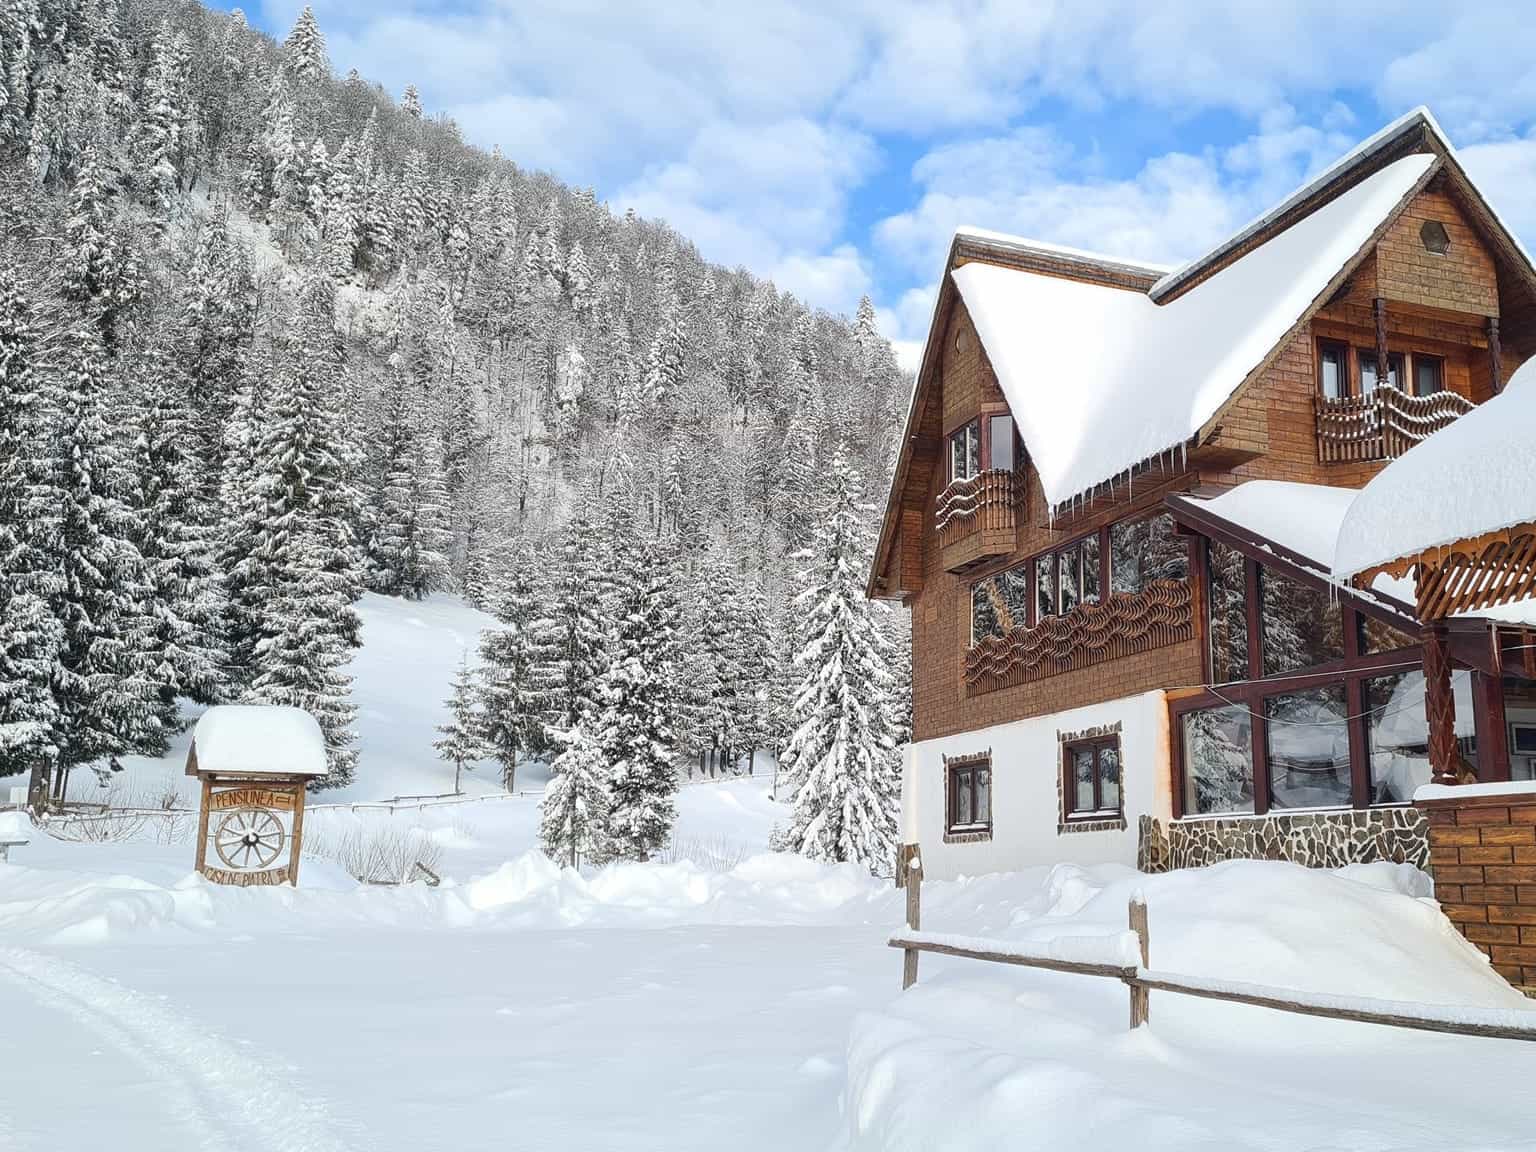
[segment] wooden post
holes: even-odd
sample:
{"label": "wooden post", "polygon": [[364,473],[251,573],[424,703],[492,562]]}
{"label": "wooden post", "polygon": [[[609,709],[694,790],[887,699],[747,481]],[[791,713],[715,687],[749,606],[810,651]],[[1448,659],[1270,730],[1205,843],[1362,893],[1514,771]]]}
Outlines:
{"label": "wooden post", "polygon": [[196,872],[204,875],[206,863],[206,847],[209,819],[209,809],[211,794],[211,780],[205,776],[202,780],[201,799],[196,850]]}
{"label": "wooden post", "polygon": [[1423,661],[1426,690],[1426,715],[1428,727],[1428,749],[1433,782],[1437,784],[1459,784],[1458,755],[1455,732],[1455,705],[1447,629],[1443,623],[1427,624],[1423,630]]}
{"label": "wooden post", "polygon": [[295,801],[291,830],[291,846],[289,870],[289,883],[296,888],[298,879],[303,828],[303,821],[307,788],[307,784],[301,782],[296,786]]}
{"label": "wooden post", "polygon": [[[1138,893],[1133,896],[1129,905],[1129,928],[1137,936],[1140,955],[1140,964],[1143,969],[1149,968],[1149,939],[1148,912],[1144,897]],[[1130,1026],[1133,1030],[1149,1020],[1149,992],[1145,985],[1135,982],[1130,984]]]}
{"label": "wooden post", "polygon": [[[1378,388],[1389,383],[1390,371],[1386,315],[1386,300],[1378,296],[1374,301],[1375,339],[1378,365],[1377,370],[1377,382]],[[1403,386],[1405,382],[1399,380],[1399,387]]]}
{"label": "wooden post", "polygon": [[[921,855],[915,855],[907,863],[906,902],[907,928],[912,931],[920,931],[920,901],[922,872]],[[915,949],[904,949],[903,991],[911,987],[917,982],[919,952]]]}
{"label": "wooden post", "polygon": [[1493,394],[1497,395],[1501,393],[1503,386],[1503,369],[1499,317],[1490,316],[1487,323],[1487,333],[1490,363],[1491,382]]}

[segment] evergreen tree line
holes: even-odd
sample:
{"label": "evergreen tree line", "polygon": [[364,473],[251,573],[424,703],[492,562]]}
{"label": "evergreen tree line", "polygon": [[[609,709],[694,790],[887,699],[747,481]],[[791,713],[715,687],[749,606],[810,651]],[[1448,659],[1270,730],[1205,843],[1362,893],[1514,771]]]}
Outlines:
{"label": "evergreen tree line", "polygon": [[[354,604],[364,589],[411,599],[448,589],[507,620],[522,581],[536,621],[565,618],[579,596],[617,604],[615,566],[590,579],[594,555],[651,551],[679,606],[671,644],[679,684],[666,721],[676,755],[772,746],[760,665],[736,639],[755,629],[781,668],[802,644],[788,558],[813,545],[842,444],[861,504],[877,497],[891,466],[909,386],[865,301],[853,321],[810,309],[744,270],[712,266],[666,225],[612,212],[593,195],[465,144],[451,119],[427,116],[413,90],[398,102],[357,75],[333,75],[320,28],[307,9],[281,45],[231,15],[182,0],[0,0],[0,253],[7,271],[0,297],[0,774],[30,769],[60,794],[70,768],[161,749],[179,722],[177,701],[255,700],[303,705],[322,720],[337,784],[355,767],[346,663],[360,636]],[[612,696],[642,696],[606,659],[627,618],[602,609],[602,692],[568,672],[565,711],[516,737],[532,752],[560,754],[546,728],[572,734]],[[901,628],[893,614],[863,608],[888,645]],[[577,666],[589,641],[569,625],[566,663]],[[532,680],[527,690],[547,701],[554,688]]]}

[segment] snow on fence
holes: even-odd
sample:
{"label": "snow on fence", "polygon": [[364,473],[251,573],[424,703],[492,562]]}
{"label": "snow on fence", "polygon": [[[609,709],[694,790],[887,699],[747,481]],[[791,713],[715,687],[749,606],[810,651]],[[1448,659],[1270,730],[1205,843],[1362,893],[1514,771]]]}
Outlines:
{"label": "snow on fence", "polygon": [[1064,937],[1044,942],[1017,942],[925,932],[920,929],[921,862],[915,855],[907,865],[906,881],[908,928],[893,935],[888,944],[904,952],[903,989],[916,984],[918,955],[925,952],[1047,970],[1118,979],[1129,988],[1131,1029],[1148,1022],[1151,991],[1239,1003],[1297,1014],[1422,1031],[1536,1042],[1536,1012],[1518,1009],[1490,1009],[1313,993],[1294,989],[1166,972],[1150,968],[1149,918],[1144,897],[1136,894],[1129,903],[1129,931],[1111,936],[1080,938]]}

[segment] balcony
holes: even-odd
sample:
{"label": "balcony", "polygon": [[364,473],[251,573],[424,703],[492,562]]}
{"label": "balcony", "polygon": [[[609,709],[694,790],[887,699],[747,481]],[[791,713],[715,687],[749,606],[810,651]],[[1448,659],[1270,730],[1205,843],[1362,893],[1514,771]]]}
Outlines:
{"label": "balcony", "polygon": [[1046,617],[1033,626],[1018,626],[1003,634],[983,639],[968,649],[964,674],[968,696],[1045,678],[1091,665],[1190,640],[1194,635],[1193,599],[1190,582],[1184,579],[1157,579],[1135,592],[1113,594],[1102,601],[1080,604],[1064,615]]}
{"label": "balcony", "polygon": [[1392,386],[1381,385],[1366,395],[1337,398],[1317,397],[1315,402],[1319,458],[1323,464],[1393,460],[1434,432],[1447,426],[1474,407],[1472,402],[1453,392],[1443,391],[1421,397],[1411,396]]}
{"label": "balcony", "polygon": [[935,527],[939,538],[942,566],[949,572],[960,572],[984,561],[1013,552],[1016,546],[1019,502],[1013,470],[985,470],[968,479],[954,481],[941,492],[936,502]]}

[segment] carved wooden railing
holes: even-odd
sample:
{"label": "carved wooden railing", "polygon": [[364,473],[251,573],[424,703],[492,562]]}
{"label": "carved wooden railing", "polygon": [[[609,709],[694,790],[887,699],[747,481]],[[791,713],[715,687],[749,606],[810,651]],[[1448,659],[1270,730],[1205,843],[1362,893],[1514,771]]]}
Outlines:
{"label": "carved wooden railing", "polygon": [[1194,634],[1193,601],[1189,580],[1153,580],[1136,593],[1114,593],[1105,600],[1079,605],[1065,615],[1049,617],[1030,627],[1016,627],[999,636],[983,638],[967,652],[965,678],[969,694],[1045,678],[1105,660],[1115,659],[1191,639]]}
{"label": "carved wooden railing", "polygon": [[1472,402],[1453,392],[1443,391],[1422,397],[1411,396],[1394,387],[1383,384],[1364,397],[1316,398],[1316,422],[1320,462],[1331,463],[1395,459],[1434,432],[1449,425],[1474,407]]}
{"label": "carved wooden railing", "polygon": [[1023,485],[1016,481],[1012,470],[986,470],[969,479],[954,481],[939,494],[935,509],[935,527],[939,540],[941,562],[946,571],[960,572],[989,559],[1012,552],[1017,544],[1016,527],[1020,521],[1019,498],[1023,493]]}

